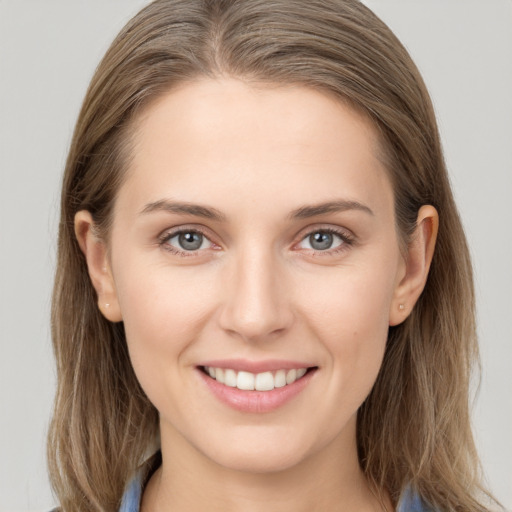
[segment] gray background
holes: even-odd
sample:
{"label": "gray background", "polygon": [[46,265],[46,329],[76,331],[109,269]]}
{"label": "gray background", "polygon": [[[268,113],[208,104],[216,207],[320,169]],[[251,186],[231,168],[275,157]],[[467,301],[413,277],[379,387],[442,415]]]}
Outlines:
{"label": "gray background", "polygon": [[[0,0],[0,414],[0,512],[49,510],[53,502],[46,475],[44,444],[55,381],[49,334],[49,309],[56,240],[59,182],[75,119],[93,70],[117,31],[147,1],[139,0]],[[440,123],[448,165],[473,254],[476,274],[483,369],[481,386],[474,410],[475,432],[489,486],[508,508],[512,509],[512,251],[510,199],[512,195],[512,4],[511,0],[367,0],[368,4],[388,23],[406,45],[422,71],[432,95]]]}

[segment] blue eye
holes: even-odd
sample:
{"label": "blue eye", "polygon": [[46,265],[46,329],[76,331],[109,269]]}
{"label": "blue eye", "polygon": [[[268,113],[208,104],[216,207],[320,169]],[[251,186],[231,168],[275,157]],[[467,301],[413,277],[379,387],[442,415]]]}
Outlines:
{"label": "blue eye", "polygon": [[210,248],[213,244],[202,233],[190,230],[191,231],[182,231],[168,236],[163,242],[167,245],[177,250],[189,252]]}
{"label": "blue eye", "polygon": [[327,230],[319,230],[309,234],[300,242],[299,247],[306,249],[311,249],[317,251],[326,251],[330,249],[334,249],[344,244],[345,242],[344,238],[340,235],[334,232]]}

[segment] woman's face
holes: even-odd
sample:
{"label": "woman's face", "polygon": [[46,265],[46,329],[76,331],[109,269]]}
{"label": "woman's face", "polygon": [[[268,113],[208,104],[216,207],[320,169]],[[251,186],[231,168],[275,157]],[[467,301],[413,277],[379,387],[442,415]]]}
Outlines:
{"label": "woman's face", "polygon": [[312,456],[327,455],[332,448],[355,451],[355,414],[373,386],[382,361],[389,326],[396,318],[401,282],[407,272],[395,228],[393,190],[377,154],[377,140],[370,123],[353,110],[326,95],[304,87],[252,86],[241,81],[222,79],[189,83],[161,97],[145,111],[137,124],[133,160],[115,206],[109,258],[116,295],[111,311],[117,310],[124,323],[132,363],[143,388],[160,413],[162,443],[233,469],[262,472],[289,468]]}

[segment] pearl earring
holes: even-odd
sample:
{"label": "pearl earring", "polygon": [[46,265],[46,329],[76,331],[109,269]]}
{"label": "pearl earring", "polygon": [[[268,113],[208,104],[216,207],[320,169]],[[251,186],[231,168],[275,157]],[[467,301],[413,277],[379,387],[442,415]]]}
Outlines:
{"label": "pearl earring", "polygon": [[402,311],[405,309],[405,306],[402,302],[401,304],[399,304],[398,308],[401,312]]}

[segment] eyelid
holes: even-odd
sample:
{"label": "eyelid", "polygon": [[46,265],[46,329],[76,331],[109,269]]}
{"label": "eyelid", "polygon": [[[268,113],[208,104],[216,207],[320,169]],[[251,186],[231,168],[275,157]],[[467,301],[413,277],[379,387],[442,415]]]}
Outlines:
{"label": "eyelid", "polygon": [[[212,240],[213,237],[207,229],[200,225],[191,225],[181,225],[171,228],[166,229],[157,237],[159,245],[165,250],[174,254],[181,256],[191,257],[199,255],[205,251],[213,249],[216,250],[221,246]],[[169,240],[182,233],[186,233],[189,232],[194,232],[200,234],[210,242],[211,246],[205,249],[199,249],[191,251],[182,250],[167,243]]]}
{"label": "eyelid", "polygon": [[[296,242],[293,243],[292,249],[296,250],[307,251],[316,255],[325,256],[332,255],[347,249],[356,242],[356,237],[351,231],[344,227],[322,224],[308,226],[300,231],[296,238]],[[198,256],[209,250],[218,250],[222,247],[212,239],[216,238],[210,234],[210,230],[201,225],[193,224],[181,225],[166,229],[158,237],[158,244],[165,250],[177,255],[189,257]],[[201,249],[190,251],[182,250],[166,243],[172,238],[184,232],[195,232],[200,234],[208,240],[212,246],[205,249]],[[299,244],[316,232],[322,232],[331,233],[341,238],[343,242],[334,248],[324,250],[306,249],[298,247]]]}
{"label": "eyelid", "polygon": [[[293,249],[297,248],[299,250],[308,251],[320,256],[325,255],[325,256],[332,255],[347,249],[355,243],[356,239],[354,234],[349,230],[340,226],[324,225],[320,224],[320,225],[309,226],[301,231],[297,236],[298,240],[293,245]],[[304,241],[308,237],[317,232],[331,233],[340,237],[343,242],[338,246],[334,248],[324,250],[304,249],[297,246]]]}

